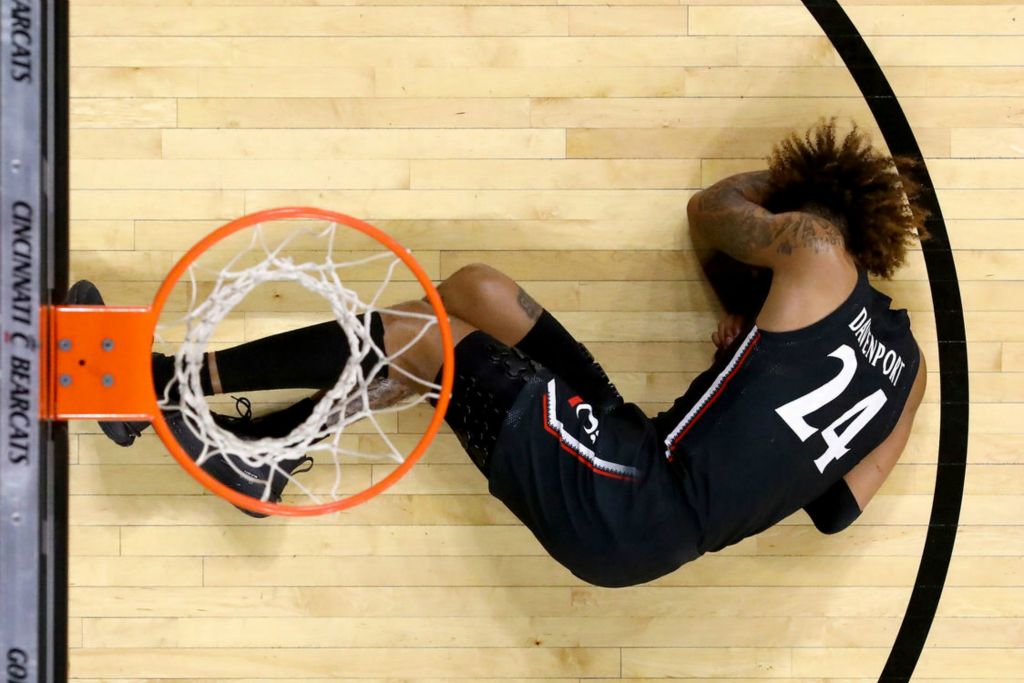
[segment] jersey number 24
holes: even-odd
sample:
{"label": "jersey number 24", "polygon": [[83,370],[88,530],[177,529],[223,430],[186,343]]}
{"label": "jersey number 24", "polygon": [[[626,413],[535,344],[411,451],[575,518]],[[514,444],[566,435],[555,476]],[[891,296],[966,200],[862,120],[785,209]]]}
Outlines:
{"label": "jersey number 24", "polygon": [[[844,344],[827,356],[841,360],[842,367],[838,375],[821,386],[775,410],[803,443],[820,430],[806,423],[806,417],[840,397],[855,377],[857,366],[857,357],[853,348]],[[829,463],[838,459],[848,452],[850,442],[880,410],[887,400],[885,393],[879,389],[858,402],[832,423],[820,431],[827,447],[823,454],[814,461],[817,467],[822,474]],[[849,421],[848,425],[841,431],[837,431]]]}

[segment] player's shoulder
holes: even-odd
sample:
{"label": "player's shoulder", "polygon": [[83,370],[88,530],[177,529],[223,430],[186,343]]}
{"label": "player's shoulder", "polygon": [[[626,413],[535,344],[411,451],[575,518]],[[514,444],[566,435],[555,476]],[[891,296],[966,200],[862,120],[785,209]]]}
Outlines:
{"label": "player's shoulder", "polygon": [[[773,268],[772,283],[764,305],[757,318],[757,324],[762,330],[783,332],[797,330],[821,321],[835,312],[854,295],[859,286],[863,286],[862,273],[851,255],[840,245],[821,247],[809,255],[805,252],[788,263]],[[795,227],[793,231],[798,232],[801,228]]]}

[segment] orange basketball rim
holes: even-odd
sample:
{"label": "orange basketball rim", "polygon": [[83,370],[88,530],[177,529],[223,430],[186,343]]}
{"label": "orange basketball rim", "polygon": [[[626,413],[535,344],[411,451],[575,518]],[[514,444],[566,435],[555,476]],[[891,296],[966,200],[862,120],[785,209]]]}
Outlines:
{"label": "orange basketball rim", "polygon": [[[204,237],[173,266],[149,307],[79,306],[59,305],[43,307],[41,337],[46,359],[41,385],[41,419],[56,420],[84,419],[149,421],[172,455],[187,472],[210,491],[247,510],[268,515],[309,516],[339,511],[363,503],[396,483],[421,458],[441,426],[450,398],[454,375],[454,355],[451,328],[439,294],[423,268],[398,241],[372,225],[348,215],[310,207],[287,207],[257,212],[231,221]],[[372,238],[392,252],[416,276],[436,317],[444,355],[441,387],[430,423],[412,451],[386,476],[360,492],[325,503],[310,505],[289,505],[264,501],[241,494],[213,478],[192,460],[173,435],[161,411],[151,371],[151,352],[157,323],[174,287],[202,253],[229,236],[254,226],[282,220],[313,220],[350,228]]]}

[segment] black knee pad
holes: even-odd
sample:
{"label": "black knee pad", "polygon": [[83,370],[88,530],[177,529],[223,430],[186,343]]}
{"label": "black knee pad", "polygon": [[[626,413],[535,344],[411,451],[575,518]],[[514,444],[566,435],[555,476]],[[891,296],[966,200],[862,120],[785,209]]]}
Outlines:
{"label": "black knee pad", "polygon": [[487,476],[489,460],[507,416],[523,388],[530,382],[541,381],[538,375],[544,368],[516,349],[508,347],[487,334],[477,331],[464,338],[455,348],[455,377],[451,399],[446,414],[446,420],[473,461],[483,473]]}

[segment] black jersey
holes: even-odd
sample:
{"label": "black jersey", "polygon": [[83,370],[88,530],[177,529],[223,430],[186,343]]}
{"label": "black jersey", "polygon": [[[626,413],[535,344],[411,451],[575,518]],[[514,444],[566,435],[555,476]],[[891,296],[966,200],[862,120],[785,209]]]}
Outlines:
{"label": "black jersey", "polygon": [[670,462],[681,472],[681,485],[700,522],[700,551],[716,551],[768,528],[818,498],[886,438],[899,420],[919,366],[919,351],[911,333],[907,311],[889,309],[890,299],[870,286],[863,270],[852,294],[839,308],[822,320],[798,331],[775,333],[754,328],[736,343],[733,355],[700,376],[672,409],[656,418]]}

